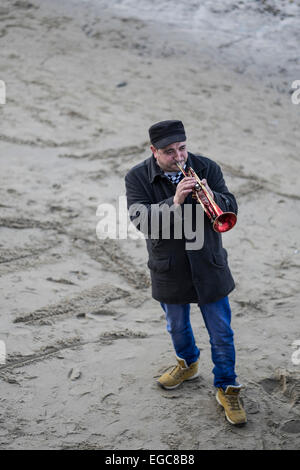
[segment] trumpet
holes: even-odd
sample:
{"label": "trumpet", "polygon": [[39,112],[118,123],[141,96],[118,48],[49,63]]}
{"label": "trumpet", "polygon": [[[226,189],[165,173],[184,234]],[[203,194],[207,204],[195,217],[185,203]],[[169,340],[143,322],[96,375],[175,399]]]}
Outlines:
{"label": "trumpet", "polygon": [[[204,211],[207,215],[213,225],[214,230],[219,233],[227,232],[234,227],[237,221],[237,217],[235,213],[231,212],[223,212],[220,208],[215,202],[212,198],[208,191],[198,176],[195,172],[190,166],[186,172],[183,168],[178,162],[177,165],[181,172],[186,176],[195,178],[197,182],[193,189],[193,196],[201,205]],[[200,196],[202,191],[207,201],[203,201]]]}

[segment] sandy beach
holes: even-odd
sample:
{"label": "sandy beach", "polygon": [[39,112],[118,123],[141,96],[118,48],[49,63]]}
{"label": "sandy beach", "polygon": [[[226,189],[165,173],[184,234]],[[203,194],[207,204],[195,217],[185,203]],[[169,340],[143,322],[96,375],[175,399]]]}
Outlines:
{"label": "sandy beach", "polygon": [[[300,449],[300,293],[299,128],[300,106],[292,103],[292,82],[300,79],[299,39],[300,1],[222,2],[194,2],[192,7],[168,13],[167,2],[140,3],[132,1],[90,1],[2,0],[0,7],[0,79],[6,84],[6,102],[0,105],[0,274],[1,316],[0,343],[7,351],[0,367],[0,449],[139,449],[196,450],[233,449],[266,450]],[[224,412],[216,402],[209,339],[197,304],[192,305],[192,324],[201,355],[200,378],[172,391],[161,390],[155,380],[174,363],[175,357],[160,304],[152,299],[145,243],[138,234],[123,239],[97,238],[98,205],[110,204],[117,208],[125,194],[124,176],[131,167],[149,156],[148,127],[163,119],[182,119],[187,132],[188,149],[218,161],[230,191],[237,197],[239,211],[237,227],[222,236],[237,287],[230,295],[239,380],[245,387],[242,395],[249,422],[243,427],[232,427],[225,419]],[[118,212],[127,215],[122,205]]]}

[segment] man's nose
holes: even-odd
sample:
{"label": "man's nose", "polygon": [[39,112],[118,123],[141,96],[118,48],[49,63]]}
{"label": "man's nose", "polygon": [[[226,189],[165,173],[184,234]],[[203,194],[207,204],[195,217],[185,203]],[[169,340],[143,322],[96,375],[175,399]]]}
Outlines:
{"label": "man's nose", "polygon": [[174,160],[176,161],[181,160],[181,151],[177,150],[176,152],[175,150]]}

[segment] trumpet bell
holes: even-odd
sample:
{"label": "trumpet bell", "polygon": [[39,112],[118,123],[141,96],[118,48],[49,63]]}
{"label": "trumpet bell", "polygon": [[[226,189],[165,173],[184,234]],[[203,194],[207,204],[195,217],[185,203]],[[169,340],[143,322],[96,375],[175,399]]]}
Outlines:
{"label": "trumpet bell", "polygon": [[213,223],[213,228],[216,232],[221,233],[226,232],[233,228],[235,225],[237,221],[237,217],[235,213],[231,212],[224,212],[217,217],[216,218]]}
{"label": "trumpet bell", "polygon": [[[219,233],[227,232],[234,227],[237,221],[237,217],[235,213],[231,212],[223,212],[213,199],[206,188],[203,184],[198,176],[195,172],[191,167],[186,172],[178,162],[177,165],[179,169],[180,169],[184,176],[193,176],[197,182],[193,190],[193,195],[198,201],[201,205],[204,211],[212,222],[214,230]],[[202,191],[207,199],[206,203],[203,202],[198,192]]]}

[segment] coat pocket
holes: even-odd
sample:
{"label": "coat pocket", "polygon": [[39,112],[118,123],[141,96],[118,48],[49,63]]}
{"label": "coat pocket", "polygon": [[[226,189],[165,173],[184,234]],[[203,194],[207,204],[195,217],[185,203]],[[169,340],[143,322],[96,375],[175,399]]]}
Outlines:
{"label": "coat pocket", "polygon": [[149,259],[147,265],[149,269],[156,273],[163,273],[169,270],[170,268],[170,258],[160,259],[155,259],[151,258],[153,259]]}
{"label": "coat pocket", "polygon": [[211,264],[214,266],[218,268],[225,268],[227,264],[227,253],[225,249],[223,249],[223,253],[212,253],[212,257]]}

